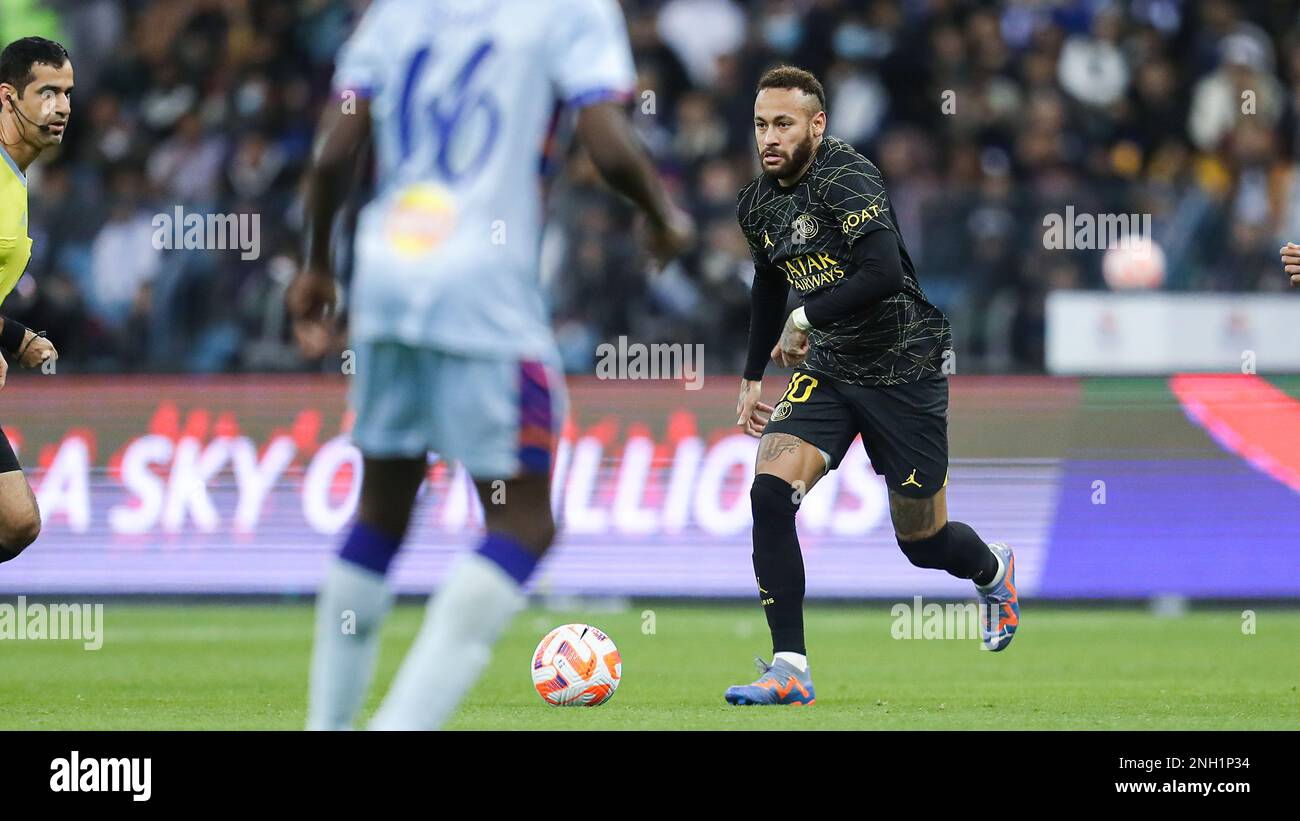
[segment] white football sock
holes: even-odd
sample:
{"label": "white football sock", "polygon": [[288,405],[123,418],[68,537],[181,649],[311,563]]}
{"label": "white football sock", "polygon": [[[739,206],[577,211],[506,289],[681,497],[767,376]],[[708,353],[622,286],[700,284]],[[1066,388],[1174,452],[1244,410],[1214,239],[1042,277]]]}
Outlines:
{"label": "white football sock", "polygon": [[443,725],[478,678],[490,658],[492,648],[500,633],[527,601],[519,586],[498,564],[475,552],[460,557],[441,588],[431,599],[420,631],[383,703],[370,724],[371,730],[415,730],[438,729]]}
{"label": "white football sock", "polygon": [[335,730],[350,729],[368,690],[379,648],[381,628],[393,601],[393,595],[380,574],[336,557],[331,561],[317,598],[315,636],[310,676],[308,730]]}
{"label": "white football sock", "polygon": [[990,549],[994,556],[998,564],[998,569],[992,581],[987,585],[982,586],[976,585],[977,590],[985,592],[990,591],[998,586],[1002,581],[1005,575],[1006,569],[1005,563],[997,552]]}
{"label": "white football sock", "polygon": [[808,667],[808,663],[805,655],[791,652],[782,651],[775,653],[773,661],[782,660],[793,666],[801,672],[807,672]]}

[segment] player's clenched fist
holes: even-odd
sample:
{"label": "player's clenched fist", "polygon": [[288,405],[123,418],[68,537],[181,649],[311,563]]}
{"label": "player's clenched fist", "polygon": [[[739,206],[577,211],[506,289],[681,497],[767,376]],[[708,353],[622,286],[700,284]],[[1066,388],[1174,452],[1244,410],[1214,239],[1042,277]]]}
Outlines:
{"label": "player's clenched fist", "polygon": [[770,354],[771,360],[777,364],[786,367],[796,367],[802,364],[809,353],[810,345],[807,332],[798,327],[793,312],[786,322],[780,337]]}
{"label": "player's clenched fist", "polygon": [[295,275],[286,292],[286,306],[292,318],[318,320],[332,314],[337,300],[336,286],[333,277],[329,273],[305,269]]}
{"label": "player's clenched fist", "polygon": [[1289,275],[1292,287],[1300,287],[1300,246],[1295,243],[1289,242],[1280,251],[1285,273]]}
{"label": "player's clenched fist", "polygon": [[309,358],[317,358],[324,355],[332,337],[331,327],[332,317],[337,301],[336,285],[331,274],[305,268],[295,276],[286,291],[286,306],[292,321],[294,335],[301,352]]}

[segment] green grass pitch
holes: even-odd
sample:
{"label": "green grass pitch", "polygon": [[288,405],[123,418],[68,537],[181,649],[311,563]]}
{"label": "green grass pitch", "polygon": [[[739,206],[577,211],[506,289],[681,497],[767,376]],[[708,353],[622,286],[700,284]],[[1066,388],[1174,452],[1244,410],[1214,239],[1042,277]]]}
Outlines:
{"label": "green grass pitch", "polygon": [[[1027,602],[1016,643],[1003,654],[981,652],[975,640],[894,640],[888,604],[811,606],[806,619],[818,701],[812,708],[729,707],[721,700],[724,687],[753,679],[752,657],[769,651],[763,617],[756,606],[702,606],[659,602],[613,612],[529,610],[518,617],[497,647],[491,665],[450,726],[454,729],[1291,729],[1300,726],[1300,610],[1258,609],[1254,635],[1243,634],[1240,610],[1197,611],[1178,617],[1158,617],[1145,610],[1067,609]],[[77,641],[0,640],[4,688],[3,729],[300,729],[304,721],[312,613],[310,605],[141,605],[107,602],[104,611],[104,645],[98,651],[85,651]],[[536,643],[549,628],[574,620],[595,624],[613,636],[624,656],[624,680],[613,700],[599,708],[552,708],[532,690],[526,667]],[[371,715],[415,634],[424,608],[412,603],[398,607],[386,626],[379,670],[365,712]]]}

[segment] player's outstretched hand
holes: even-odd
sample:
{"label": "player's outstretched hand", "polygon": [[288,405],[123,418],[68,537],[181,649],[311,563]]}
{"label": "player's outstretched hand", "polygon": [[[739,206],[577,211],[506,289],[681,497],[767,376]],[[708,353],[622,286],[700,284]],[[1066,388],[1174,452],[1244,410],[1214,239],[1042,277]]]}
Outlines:
{"label": "player's outstretched hand", "polygon": [[787,322],[777,343],[770,354],[772,361],[784,367],[796,367],[804,362],[810,349],[810,345],[807,333],[796,327],[791,318],[787,318]]}
{"label": "player's outstretched hand", "polygon": [[1300,246],[1295,243],[1288,242],[1286,246],[1282,247],[1280,251],[1285,273],[1289,275],[1292,287],[1300,287]]}
{"label": "player's outstretched hand", "polygon": [[26,368],[34,368],[42,366],[48,360],[57,360],[58,356],[56,349],[46,337],[38,336],[28,329],[28,336],[18,360],[20,365]]}
{"label": "player's outstretched hand", "polygon": [[738,415],[737,424],[745,434],[755,437],[760,438],[773,410],[772,406],[760,402],[761,380],[750,381],[742,379],[741,387],[736,410]]}
{"label": "player's outstretched hand", "polygon": [[337,301],[336,285],[331,274],[310,269],[304,269],[294,276],[285,294],[286,307],[292,320],[294,336],[303,355],[309,358],[318,358],[324,355],[333,337],[333,315]]}
{"label": "player's outstretched hand", "polygon": [[649,250],[657,265],[661,268],[694,245],[696,241],[696,227],[693,219],[689,214],[673,205],[669,211],[667,220],[662,224],[658,225],[651,223],[647,240]]}

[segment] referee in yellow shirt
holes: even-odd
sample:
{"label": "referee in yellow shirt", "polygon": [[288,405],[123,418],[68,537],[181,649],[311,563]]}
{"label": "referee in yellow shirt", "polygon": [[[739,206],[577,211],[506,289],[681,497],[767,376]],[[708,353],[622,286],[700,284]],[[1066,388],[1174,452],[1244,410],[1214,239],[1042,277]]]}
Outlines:
{"label": "referee in yellow shirt", "polygon": [[[23,274],[30,256],[26,170],[43,150],[61,143],[70,114],[70,99],[73,88],[73,68],[64,46],[44,38],[28,37],[9,44],[0,54],[0,307]],[[13,559],[35,540],[40,530],[40,516],[36,500],[8,440],[0,428],[0,563]],[[14,321],[0,315],[0,346],[24,367],[33,368],[58,357],[51,342]],[[0,356],[0,389],[4,384],[9,364]]]}

